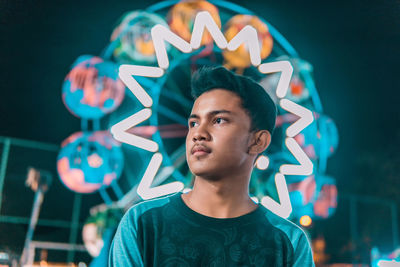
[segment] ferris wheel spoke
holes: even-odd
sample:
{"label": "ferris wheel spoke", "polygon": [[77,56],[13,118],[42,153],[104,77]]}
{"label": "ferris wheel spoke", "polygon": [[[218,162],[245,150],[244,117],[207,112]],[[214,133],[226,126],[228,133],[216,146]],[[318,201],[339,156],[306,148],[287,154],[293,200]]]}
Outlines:
{"label": "ferris wheel spoke", "polygon": [[173,121],[182,125],[186,125],[187,123],[187,119],[181,115],[177,113],[169,108],[165,106],[160,104],[157,108],[159,113],[160,114],[172,120]]}
{"label": "ferris wheel spoke", "polygon": [[183,106],[184,106],[185,109],[191,109],[192,103],[193,102],[182,95],[168,90],[161,90],[161,94],[162,96],[174,101],[175,101]]}

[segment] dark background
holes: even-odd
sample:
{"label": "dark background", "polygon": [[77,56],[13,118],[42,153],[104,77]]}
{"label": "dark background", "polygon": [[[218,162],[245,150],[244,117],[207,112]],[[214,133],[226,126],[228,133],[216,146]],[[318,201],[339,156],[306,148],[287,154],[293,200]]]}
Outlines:
{"label": "dark background", "polygon": [[[314,79],[326,114],[333,118],[339,130],[339,148],[329,160],[327,174],[336,178],[339,192],[339,207],[343,207],[328,221],[316,222],[310,233],[314,236],[322,233],[327,239],[327,251],[334,258],[345,261],[349,257],[340,252],[349,240],[347,200],[341,196],[354,195],[371,196],[400,203],[400,136],[399,87],[400,7],[400,1],[235,1],[234,2],[254,12],[272,24],[293,46],[302,58],[310,62],[314,68]],[[58,144],[73,132],[80,130],[80,120],[69,113],[61,99],[61,84],[74,60],[81,54],[99,55],[106,45],[117,21],[124,12],[147,7],[157,1],[36,1],[0,0],[0,136],[7,136]],[[361,240],[367,234],[372,245],[378,245],[387,250],[392,249],[390,236],[383,238],[382,219],[388,219],[387,215],[380,215],[381,207],[367,206],[358,210]],[[27,193],[24,208],[30,210],[33,196]],[[52,204],[71,210],[72,203],[61,202]],[[67,198],[70,193],[60,186],[58,194]],[[0,240],[1,247],[9,245]],[[6,201],[3,206],[14,204]]]}

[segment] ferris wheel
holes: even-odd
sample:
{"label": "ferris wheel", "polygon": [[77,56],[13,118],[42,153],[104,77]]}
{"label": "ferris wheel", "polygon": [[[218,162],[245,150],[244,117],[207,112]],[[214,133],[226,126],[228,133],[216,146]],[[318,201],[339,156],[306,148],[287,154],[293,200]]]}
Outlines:
{"label": "ferris wheel", "polygon": [[[82,119],[82,132],[66,139],[59,157],[59,174],[65,185],[72,190],[84,193],[99,191],[106,204],[116,203],[118,207],[126,207],[141,200],[190,189],[193,179],[185,160],[185,138],[187,131],[187,121],[193,102],[190,93],[190,75],[200,67],[222,65],[231,70],[256,80],[274,100],[278,108],[277,124],[270,147],[257,159],[250,183],[250,192],[254,200],[260,202],[280,216],[297,218],[305,214],[317,218],[326,218],[335,210],[337,193],[334,179],[325,174],[328,158],[334,152],[338,144],[338,136],[335,124],[324,112],[312,75],[313,66],[299,56],[293,47],[268,21],[249,10],[226,1],[165,1],[151,6],[144,10],[127,12],[121,19],[111,35],[110,42],[99,57],[93,56],[81,56],[74,64],[64,83],[63,94],[64,103],[71,112]],[[80,175],[79,181],[74,181],[71,174],[72,170]],[[104,175],[93,175],[102,165]],[[117,141],[110,139],[110,132]]]}

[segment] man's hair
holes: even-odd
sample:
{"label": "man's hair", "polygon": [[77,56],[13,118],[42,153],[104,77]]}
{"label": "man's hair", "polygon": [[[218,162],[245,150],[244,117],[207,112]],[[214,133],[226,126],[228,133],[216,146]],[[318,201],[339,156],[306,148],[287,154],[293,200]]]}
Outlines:
{"label": "man's hair", "polygon": [[241,98],[241,103],[243,108],[251,118],[251,122],[250,131],[259,130],[268,130],[272,136],[275,125],[277,111],[275,103],[261,85],[250,78],[235,74],[223,67],[203,67],[192,74],[191,87],[191,94],[194,99],[196,99],[204,93],[216,89],[224,89],[233,92]]}

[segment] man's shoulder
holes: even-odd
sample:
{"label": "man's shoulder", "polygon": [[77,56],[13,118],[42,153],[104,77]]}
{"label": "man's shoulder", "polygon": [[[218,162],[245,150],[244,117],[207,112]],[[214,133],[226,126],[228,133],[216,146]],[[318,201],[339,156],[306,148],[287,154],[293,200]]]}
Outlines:
{"label": "man's shoulder", "polygon": [[125,220],[135,224],[138,220],[140,216],[141,216],[145,213],[154,211],[156,209],[168,204],[171,200],[171,198],[177,195],[178,194],[174,194],[166,196],[160,197],[159,197],[148,200],[145,200],[136,204],[129,208],[127,212],[125,213],[124,218]]}
{"label": "man's shoulder", "polygon": [[132,206],[128,210],[124,215],[120,222],[111,247],[109,265],[112,266],[145,266],[142,258],[143,248],[146,242],[151,242],[155,241],[151,239],[144,239],[143,233],[145,228],[151,229],[154,225],[146,224],[143,218],[148,214],[152,217],[154,213],[157,213],[161,208],[169,203],[174,196],[178,197],[177,193],[175,194],[143,201]]}
{"label": "man's shoulder", "polygon": [[299,226],[288,220],[278,216],[265,208],[266,212],[265,213],[266,218],[271,224],[274,227],[286,235],[290,241],[294,251],[294,261],[293,266],[307,266],[314,267],[312,252],[309,240],[306,234]]}
{"label": "man's shoulder", "polygon": [[308,239],[306,233],[297,225],[290,221],[275,214],[269,210],[265,208],[265,216],[268,221],[274,228],[278,229],[284,233],[288,238],[291,242],[294,248],[295,248],[300,245],[309,245]]}

